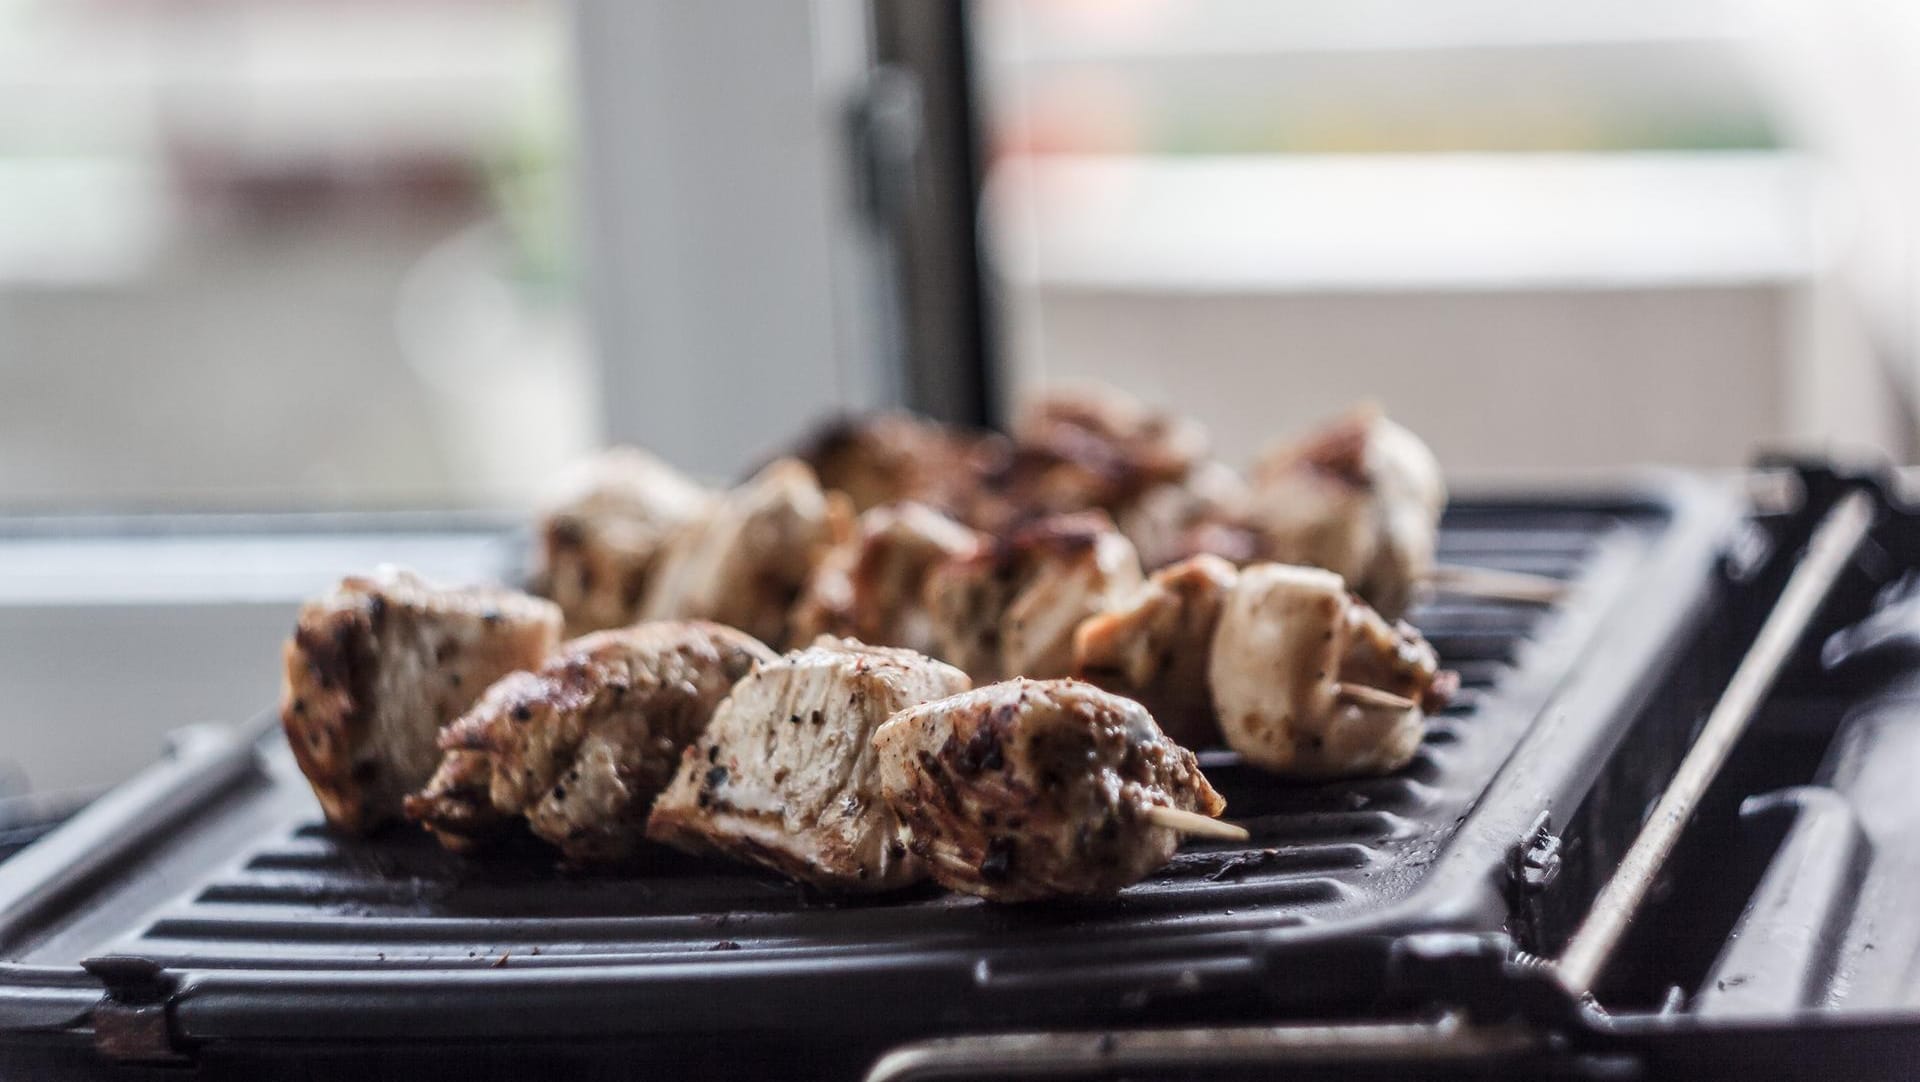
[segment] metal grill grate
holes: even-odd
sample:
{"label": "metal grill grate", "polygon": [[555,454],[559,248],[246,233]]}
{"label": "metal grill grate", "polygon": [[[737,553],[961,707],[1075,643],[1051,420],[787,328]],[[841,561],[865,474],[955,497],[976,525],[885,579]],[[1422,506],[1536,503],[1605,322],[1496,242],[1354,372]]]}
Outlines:
{"label": "metal grill grate", "polygon": [[[1253,837],[1247,844],[1191,844],[1165,868],[1111,900],[1002,908],[925,887],[877,898],[829,899],[748,868],[656,851],[620,871],[565,873],[532,841],[485,861],[456,858],[407,828],[368,840],[339,839],[317,825],[317,807],[276,732],[252,756],[239,749],[174,808],[119,823],[155,838],[65,905],[0,925],[0,967],[65,974],[89,957],[132,956],[180,980],[174,1024],[193,1040],[325,1033],[420,1040],[666,1034],[694,1029],[842,1031],[869,1040],[979,1026],[1254,1015],[1276,999],[1333,1011],[1378,995],[1387,942],[1422,927],[1498,927],[1507,913],[1493,884],[1545,799],[1579,792],[1636,705],[1633,689],[1676,637],[1691,632],[1682,595],[1706,582],[1730,513],[1722,503],[1697,513],[1663,492],[1650,497],[1467,504],[1450,512],[1440,542],[1443,561],[1556,576],[1573,588],[1554,609],[1443,598],[1412,615],[1464,685],[1408,768],[1392,777],[1326,784],[1287,783],[1246,766],[1226,749],[1202,749],[1203,768]],[[1568,724],[1554,703],[1579,693],[1578,731],[1525,788],[1490,786],[1543,716]],[[1608,643],[1624,673],[1595,672],[1582,658]],[[1619,609],[1671,609],[1659,621]]]}
{"label": "metal grill grate", "polygon": [[[566,874],[553,869],[550,855],[531,845],[484,864],[448,856],[411,830],[364,842],[337,838],[315,823],[298,779],[288,777],[276,797],[290,825],[217,870],[208,881],[164,908],[116,950],[190,967],[477,965],[546,965],[717,949],[785,954],[844,950],[906,936],[923,948],[933,938],[1056,926],[1061,911],[1004,910],[926,889],[879,899],[827,900],[746,868],[655,852],[619,874]],[[1504,688],[1519,656],[1566,616],[1526,605],[1442,600],[1412,615],[1462,679],[1463,694],[1432,723],[1430,738],[1410,766],[1393,777],[1340,784],[1290,784],[1245,766],[1228,750],[1205,750],[1202,765],[1229,801],[1229,814],[1252,830],[1251,844],[1190,844],[1171,864],[1114,901],[1067,907],[1081,940],[1110,923],[1133,935],[1189,923],[1218,925],[1311,922],[1386,896],[1385,870],[1415,866],[1438,845],[1523,722],[1529,702]],[[1516,513],[1457,515],[1442,544],[1442,559],[1575,580],[1593,570],[1599,547],[1633,532],[1619,516]]]}

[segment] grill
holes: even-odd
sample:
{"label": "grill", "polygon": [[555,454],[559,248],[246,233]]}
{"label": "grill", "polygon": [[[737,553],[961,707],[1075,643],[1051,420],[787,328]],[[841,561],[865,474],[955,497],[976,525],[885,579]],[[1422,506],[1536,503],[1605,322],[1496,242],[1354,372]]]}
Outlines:
{"label": "grill", "polygon": [[[851,1078],[903,1041],[945,1038],[894,1053],[877,1070],[893,1077],[1157,1069],[1228,1071],[1251,1064],[1361,1063],[1398,1048],[1436,1064],[1542,1056],[1545,1032],[1564,1029],[1642,1056],[1676,1029],[1671,1022],[1635,1037],[1627,1015],[1596,1024],[1535,959],[1593,944],[1588,917],[1610,902],[1643,821],[1688,754],[1719,732],[1706,722],[1822,515],[1851,484],[1826,471],[1801,471],[1797,512],[1749,519],[1729,486],[1673,479],[1624,492],[1463,502],[1447,514],[1443,561],[1554,576],[1572,587],[1556,607],[1441,600],[1413,614],[1464,685],[1411,765],[1391,778],[1332,784],[1281,783],[1212,748],[1200,759],[1251,842],[1192,844],[1155,876],[1102,903],[1001,908],[929,889],[854,901],[826,898],[749,869],[655,852],[616,872],[564,873],[531,841],[483,863],[450,856],[410,829],[359,842],[330,835],[275,729],[189,731],[171,757],[0,868],[0,1066],[197,1065],[206,1077],[300,1076],[318,1066],[410,1077],[555,1069],[626,1076],[638,1061],[705,1071]],[[1677,964],[1731,986],[1701,997],[1699,1017],[1738,1016],[1752,960],[1650,947],[1703,914],[1731,929],[1745,897],[1774,858],[1839,864],[1842,887],[1865,874],[1824,847],[1848,822],[1793,817],[1780,799],[1749,814],[1764,830],[1718,878],[1727,897],[1703,907],[1682,875],[1635,920],[1625,953],[1664,964],[1610,967],[1598,991],[1661,1019]],[[1827,624],[1871,609],[1878,580],[1854,566],[1822,609]],[[1889,786],[1859,773],[1856,755],[1830,770],[1856,787]],[[1818,676],[1818,663],[1797,655],[1781,686]],[[1804,896],[1804,878],[1781,872],[1761,886]],[[1804,970],[1834,976],[1831,960],[1809,959]],[[1840,887],[1814,893],[1836,914]]]}

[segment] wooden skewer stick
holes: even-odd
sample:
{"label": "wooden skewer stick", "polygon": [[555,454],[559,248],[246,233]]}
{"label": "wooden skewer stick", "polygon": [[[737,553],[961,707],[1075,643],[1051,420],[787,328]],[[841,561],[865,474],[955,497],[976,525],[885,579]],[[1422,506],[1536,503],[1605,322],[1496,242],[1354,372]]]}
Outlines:
{"label": "wooden skewer stick", "polygon": [[1148,805],[1141,808],[1145,818],[1156,825],[1177,831],[1183,834],[1232,841],[1247,841],[1251,836],[1245,828],[1197,813],[1163,805]]}
{"label": "wooden skewer stick", "polygon": [[1556,603],[1563,599],[1568,591],[1568,585],[1563,581],[1540,575],[1468,566],[1443,564],[1435,567],[1429,579],[1432,586],[1440,592],[1543,605]]}
{"label": "wooden skewer stick", "polygon": [[1368,686],[1349,684],[1339,684],[1336,688],[1335,696],[1357,704],[1403,710],[1413,709],[1417,704],[1414,700],[1380,689]]}

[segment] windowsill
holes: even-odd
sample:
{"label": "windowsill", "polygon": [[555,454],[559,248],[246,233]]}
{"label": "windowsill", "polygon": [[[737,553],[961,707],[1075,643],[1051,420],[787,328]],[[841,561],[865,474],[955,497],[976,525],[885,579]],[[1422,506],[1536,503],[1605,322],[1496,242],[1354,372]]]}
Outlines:
{"label": "windowsill", "polygon": [[1005,162],[989,180],[986,227],[993,268],[1017,287],[1073,291],[1228,294],[1405,291],[1487,291],[1696,287],[1803,281],[1816,267],[1806,164],[1790,153],[1728,152],[1689,154],[1391,155],[1200,157],[1041,157]]}

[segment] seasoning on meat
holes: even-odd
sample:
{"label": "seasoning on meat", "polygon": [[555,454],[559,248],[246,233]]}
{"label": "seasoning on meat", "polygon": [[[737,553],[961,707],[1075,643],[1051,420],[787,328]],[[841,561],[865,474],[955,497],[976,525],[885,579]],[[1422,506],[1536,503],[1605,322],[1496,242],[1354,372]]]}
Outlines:
{"label": "seasoning on meat", "polygon": [[444,760],[421,794],[407,799],[407,814],[429,827],[450,850],[469,851],[516,818],[524,817],[533,833],[560,848],[570,862],[581,864],[624,858],[641,838],[652,801],[677,770],[681,751],[697,738],[735,682],[775,653],[743,632],[704,621],[658,621],[595,633],[566,643],[536,671],[513,673],[494,684],[474,707],[440,734]]}
{"label": "seasoning on meat", "polygon": [[925,603],[932,620],[937,655],[967,671],[978,683],[1018,675],[1042,678],[1065,676],[1072,672],[1074,631],[1083,619],[1109,609],[1141,583],[1141,572],[1133,549],[1103,512],[1038,518],[972,555],[948,560],[927,575]]}
{"label": "seasoning on meat", "polygon": [[294,635],[283,648],[284,678],[279,712],[296,760],[311,783],[328,821],[343,829],[362,833],[399,814],[403,797],[427,780],[441,759],[435,743],[441,727],[459,716],[493,681],[514,670],[538,666],[558,641],[563,617],[552,603],[509,590],[485,587],[441,588],[404,569],[383,566],[371,576],[346,578],[332,592],[302,606]]}
{"label": "seasoning on meat", "polygon": [[819,555],[851,529],[851,513],[843,497],[823,492],[810,469],[799,461],[784,458],[769,465],[744,484],[724,494],[710,513],[676,533],[660,556],[640,611],[645,619],[706,619],[734,626],[769,644],[783,641],[788,612]]}
{"label": "seasoning on meat", "polygon": [[1152,813],[1155,807],[1217,817],[1225,802],[1203,777],[1191,752],[1167,739],[1143,706],[1078,681],[1015,679],[904,710],[882,727],[874,739],[881,791],[903,826],[906,846],[943,886],[1000,902],[1111,894],[1153,872],[1175,853],[1181,836]]}
{"label": "seasoning on meat", "polygon": [[932,655],[938,646],[923,598],[925,581],[932,568],[947,560],[969,558],[981,549],[987,539],[926,505],[908,502],[875,507],[861,514],[852,537],[832,548],[816,566],[790,618],[791,642],[809,643],[822,634],[852,638],[874,645],[897,646]]}
{"label": "seasoning on meat", "polygon": [[836,890],[875,891],[905,886],[925,876],[920,864],[899,844],[895,819],[878,792],[871,735],[897,711],[967,689],[969,680],[957,669],[909,651],[868,646],[824,637],[811,646],[761,666],[740,681],[718,709],[705,734],[684,752],[678,773],[656,803],[647,830],[648,836],[691,852],[720,854],[763,865],[813,886]]}
{"label": "seasoning on meat", "polygon": [[1411,759],[1424,735],[1425,711],[1443,703],[1452,690],[1451,675],[1441,675],[1433,648],[1406,623],[1391,624],[1348,592],[1339,576],[1323,569],[1261,563],[1242,569],[1226,601],[1213,636],[1208,680],[1226,743],[1253,765],[1294,776],[1317,777],[1391,772]]}
{"label": "seasoning on meat", "polygon": [[1383,417],[1377,408],[1365,405],[1305,439],[1266,455],[1253,469],[1249,521],[1259,536],[1264,559],[1325,568],[1342,576],[1355,592],[1390,618],[1399,616],[1410,604],[1416,587],[1433,572],[1437,528],[1448,497],[1438,462],[1417,435]]}
{"label": "seasoning on meat", "polygon": [[1219,732],[1209,680],[1212,640],[1224,602],[1238,576],[1234,566],[1218,556],[1200,555],[1162,569],[1111,610],[1085,619],[1074,634],[1074,676],[1136,701],[1147,707],[1162,729],[1182,745],[1196,748],[1219,742]]}
{"label": "seasoning on meat", "polygon": [[559,478],[536,526],[532,583],[534,592],[561,605],[570,635],[621,626],[635,620],[654,563],[670,534],[705,514],[714,495],[647,452],[631,447],[615,447],[574,465]]}

